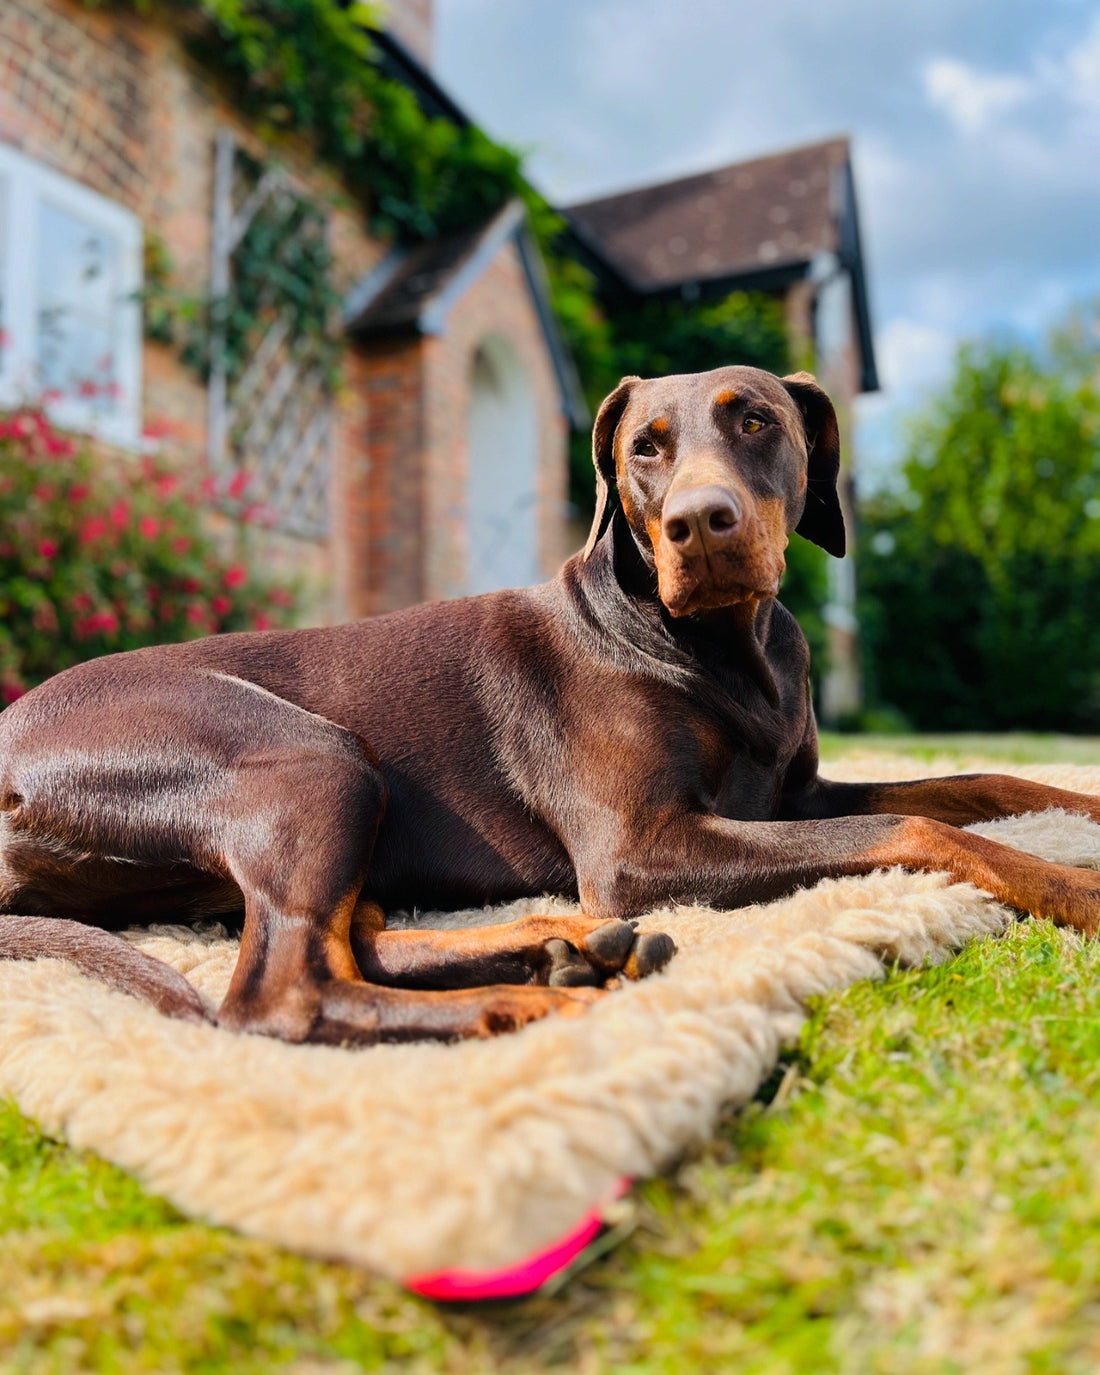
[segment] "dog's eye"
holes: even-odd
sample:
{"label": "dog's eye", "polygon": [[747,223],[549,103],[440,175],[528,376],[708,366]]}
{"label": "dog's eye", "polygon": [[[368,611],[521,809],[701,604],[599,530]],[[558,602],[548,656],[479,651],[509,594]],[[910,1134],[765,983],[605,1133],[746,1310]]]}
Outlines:
{"label": "dog's eye", "polygon": [[642,438],[636,441],[633,448],[633,452],[635,456],[646,457],[654,457],[658,455],[659,451],[656,445],[649,439]]}
{"label": "dog's eye", "polygon": [[758,432],[764,428],[766,422],[760,417],[755,415],[748,415],[743,419],[742,426],[743,432],[753,434]]}

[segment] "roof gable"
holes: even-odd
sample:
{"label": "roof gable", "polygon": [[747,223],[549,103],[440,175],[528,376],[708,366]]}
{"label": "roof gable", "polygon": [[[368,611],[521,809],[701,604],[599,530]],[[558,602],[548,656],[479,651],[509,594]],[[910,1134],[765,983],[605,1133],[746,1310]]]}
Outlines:
{"label": "roof gable", "polygon": [[350,335],[359,339],[375,339],[408,333],[442,335],[451,308],[481,276],[507,242],[514,241],[559,386],[563,409],[573,425],[583,429],[590,419],[573,362],[562,339],[552,307],[542,258],[527,225],[526,212],[521,202],[513,199],[479,228],[450,234],[411,246],[396,247],[350,291],[344,303],[344,325]]}
{"label": "roof gable", "polygon": [[819,252],[837,252],[835,179],[848,161],[848,140],[835,139],[684,178],[570,206],[567,213],[598,245],[637,291],[648,292],[681,284],[768,269],[784,264],[809,262]]}

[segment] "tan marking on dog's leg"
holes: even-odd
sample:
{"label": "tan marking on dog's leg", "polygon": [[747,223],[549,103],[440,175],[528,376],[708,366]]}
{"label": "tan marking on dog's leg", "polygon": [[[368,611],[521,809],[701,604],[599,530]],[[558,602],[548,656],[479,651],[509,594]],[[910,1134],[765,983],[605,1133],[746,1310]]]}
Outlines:
{"label": "tan marking on dog's leg", "polygon": [[664,966],[676,950],[670,938],[659,933],[639,934],[626,922],[577,916],[532,915],[504,925],[454,930],[370,931],[353,926],[352,943],[358,966],[367,980],[386,986],[429,987],[471,987],[494,983],[539,984],[566,987],[598,984],[621,973],[640,978]]}

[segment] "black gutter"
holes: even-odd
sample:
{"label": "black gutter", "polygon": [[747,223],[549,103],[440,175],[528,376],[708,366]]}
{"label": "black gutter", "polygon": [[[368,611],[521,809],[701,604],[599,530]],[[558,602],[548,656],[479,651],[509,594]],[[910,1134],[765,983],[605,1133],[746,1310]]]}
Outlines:
{"label": "black gutter", "polygon": [[869,293],[865,274],[854,179],[850,158],[844,162],[844,188],[843,211],[838,220],[839,258],[851,275],[857,332],[859,337],[861,360],[861,391],[865,393],[878,391],[880,387],[874,350],[874,341],[870,313]]}

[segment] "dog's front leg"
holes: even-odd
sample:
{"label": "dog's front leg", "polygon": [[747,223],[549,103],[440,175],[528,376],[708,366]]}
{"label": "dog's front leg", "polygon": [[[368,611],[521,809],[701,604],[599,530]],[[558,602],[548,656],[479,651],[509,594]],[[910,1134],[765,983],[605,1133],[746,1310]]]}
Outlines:
{"label": "dog's front leg", "polygon": [[971,774],[902,782],[870,783],[835,782],[817,777],[807,787],[784,794],[782,816],[794,819],[822,818],[859,815],[896,814],[926,817],[957,826],[1057,808],[1100,822],[1100,796],[1078,793],[1004,775],[992,774]]}
{"label": "dog's front leg", "polygon": [[733,908],[777,898],[825,878],[865,874],[896,865],[913,871],[946,872],[956,881],[973,883],[1009,906],[1094,935],[1100,925],[1100,873],[1055,865],[935,820],[917,816],[885,815],[788,822],[740,822],[704,813],[681,813],[650,834],[636,834],[615,847],[615,858],[587,856],[577,865],[581,900],[592,914],[630,918],[667,903],[696,903]]}
{"label": "dog's front leg", "polygon": [[548,916],[535,914],[504,924],[453,930],[424,929],[384,930],[380,919],[357,920],[351,928],[351,946],[362,975],[373,984],[414,989],[452,989],[501,983],[566,987],[597,986],[619,975],[639,979],[663,967],[676,951],[672,939],[660,932],[640,933],[623,921],[604,921],[583,916]]}

